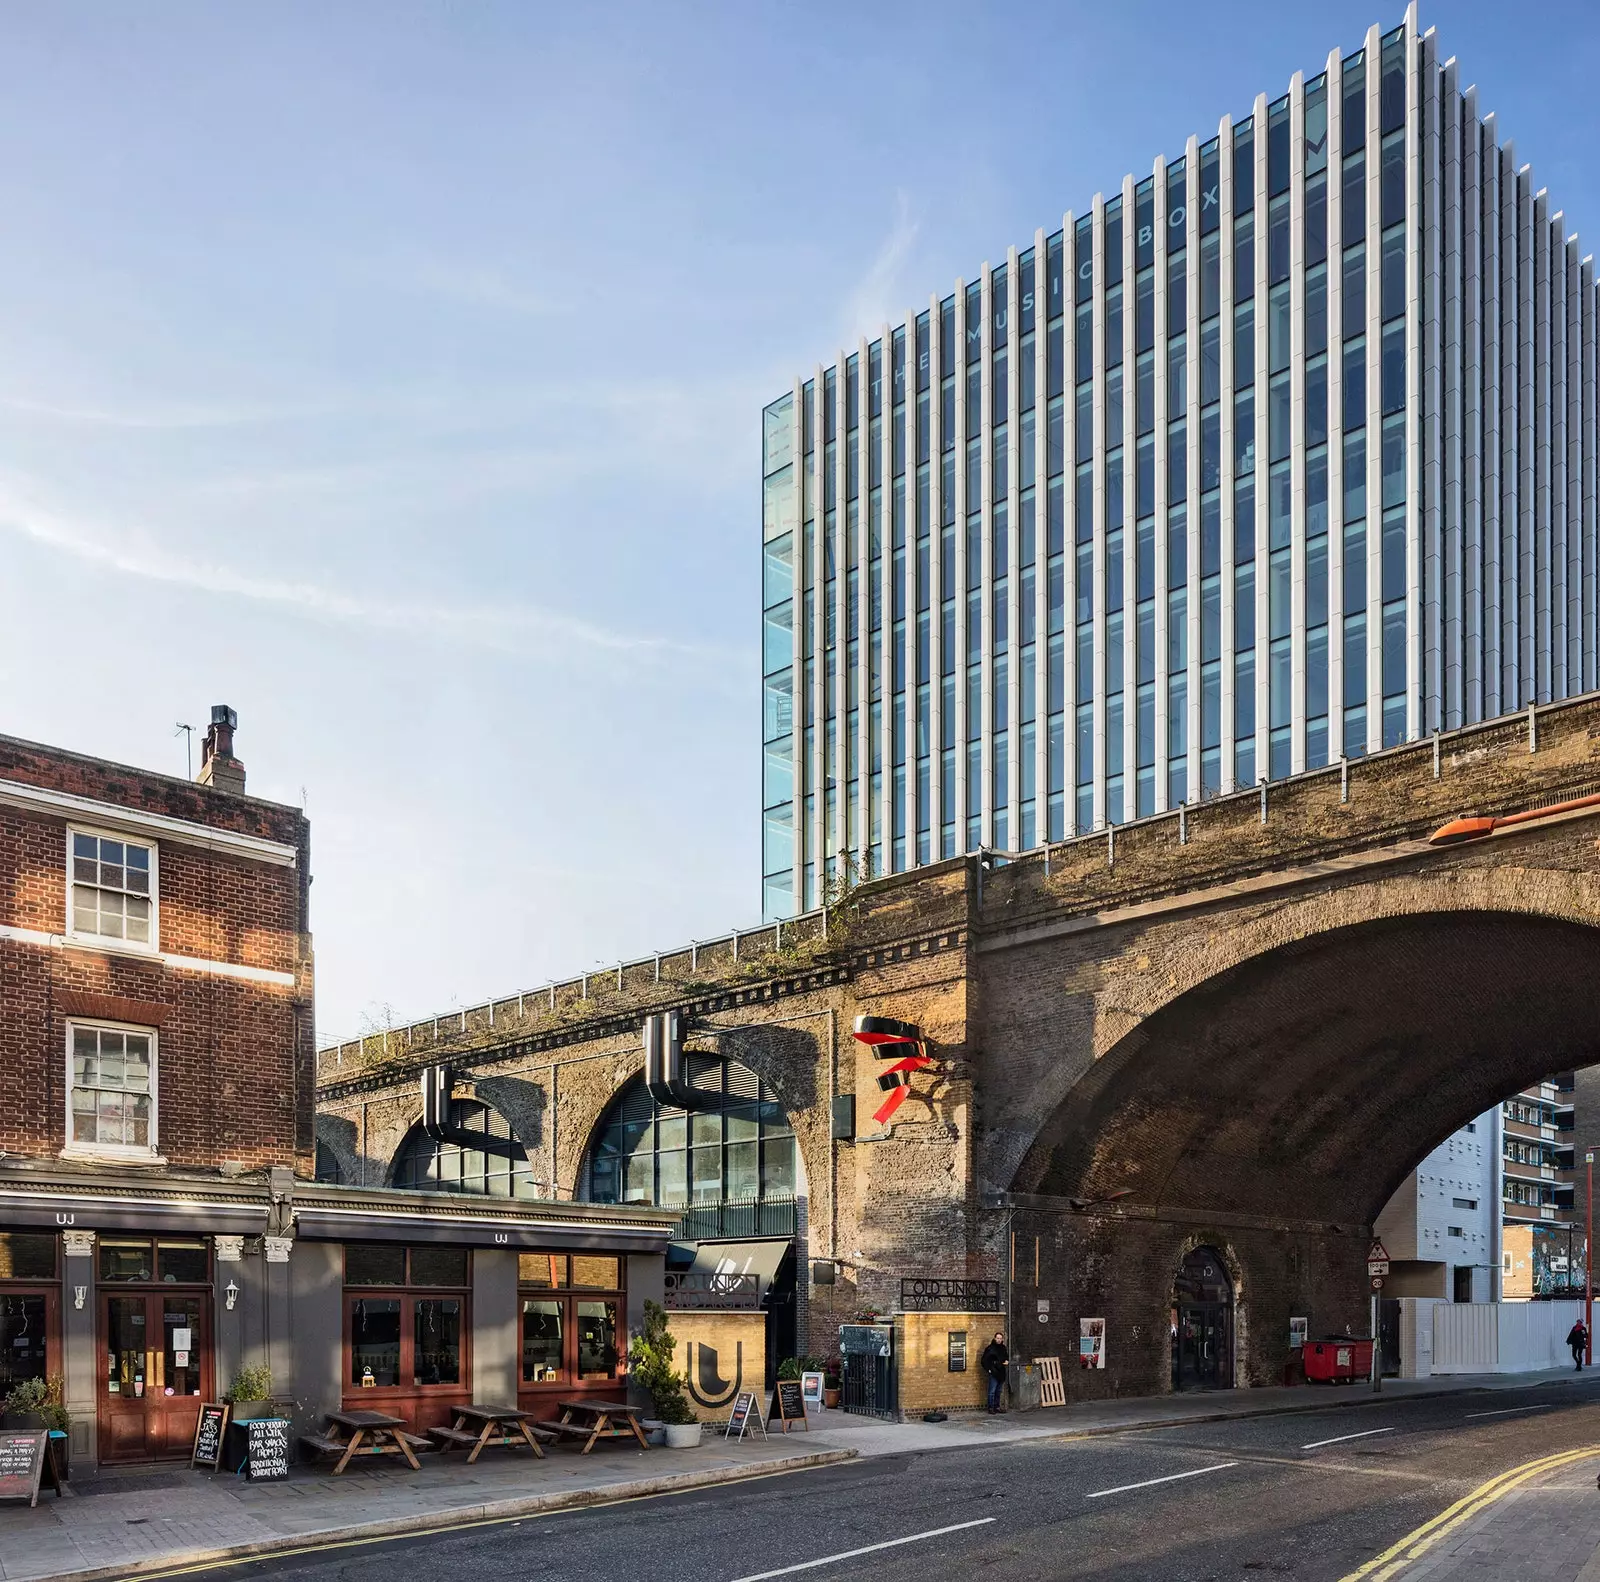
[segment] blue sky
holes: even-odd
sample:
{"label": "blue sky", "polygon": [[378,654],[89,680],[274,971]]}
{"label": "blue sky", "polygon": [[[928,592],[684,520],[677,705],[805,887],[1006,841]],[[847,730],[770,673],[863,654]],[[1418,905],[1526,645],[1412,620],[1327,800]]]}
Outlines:
{"label": "blue sky", "polygon": [[[29,0],[7,7],[0,104],[0,731],[174,772],[185,763],[173,726],[231,702],[254,793],[306,806],[313,822],[320,1034],[326,1039],[500,994],[758,919],[758,415],[793,375],[907,312],[1183,143],[1403,13],[1353,5],[618,4],[180,3]],[[1585,241],[1600,233],[1600,180],[1584,162],[1599,133],[1600,10],[1567,3],[1526,9],[1461,3],[1422,11]]]}

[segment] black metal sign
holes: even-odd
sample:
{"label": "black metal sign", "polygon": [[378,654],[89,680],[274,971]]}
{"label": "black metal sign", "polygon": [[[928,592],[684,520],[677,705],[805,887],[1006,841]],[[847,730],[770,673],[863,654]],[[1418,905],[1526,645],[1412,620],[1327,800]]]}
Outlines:
{"label": "black metal sign", "polygon": [[916,1277],[901,1279],[901,1309],[908,1312],[951,1311],[999,1312],[1001,1308],[1001,1286],[998,1280],[937,1277]]}
{"label": "black metal sign", "polygon": [[707,1271],[685,1271],[665,1274],[665,1306],[670,1310],[682,1311],[705,1310],[735,1310],[758,1311],[761,1306],[760,1277],[754,1273],[723,1273]]}

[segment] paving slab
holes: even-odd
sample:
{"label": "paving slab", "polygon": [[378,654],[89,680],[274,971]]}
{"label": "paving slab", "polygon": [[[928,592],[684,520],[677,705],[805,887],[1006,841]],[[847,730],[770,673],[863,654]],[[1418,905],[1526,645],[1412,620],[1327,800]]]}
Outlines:
{"label": "paving slab", "polygon": [[1595,1582],[1600,1582],[1600,1490],[1595,1486],[1600,1453],[1570,1463],[1518,1487],[1445,1536],[1411,1564],[1391,1572],[1395,1582]]}

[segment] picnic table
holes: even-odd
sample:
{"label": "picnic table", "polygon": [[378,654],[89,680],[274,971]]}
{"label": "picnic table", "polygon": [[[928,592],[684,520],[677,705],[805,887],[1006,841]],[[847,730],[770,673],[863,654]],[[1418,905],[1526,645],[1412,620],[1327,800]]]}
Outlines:
{"label": "picnic table", "polygon": [[587,1455],[600,1438],[635,1438],[642,1447],[650,1448],[639,1421],[643,1409],[616,1402],[581,1399],[560,1402],[561,1418],[548,1428],[557,1436],[585,1440],[580,1453]]}
{"label": "picnic table", "polygon": [[338,1454],[340,1458],[332,1470],[333,1475],[340,1475],[355,1455],[401,1455],[413,1470],[421,1470],[412,1446],[426,1446],[427,1441],[405,1431],[406,1419],[372,1410],[330,1411],[325,1415],[330,1428],[323,1435],[303,1435],[301,1443],[319,1454]]}
{"label": "picnic table", "polygon": [[496,1444],[531,1448],[537,1458],[544,1458],[539,1438],[555,1439],[556,1435],[550,1429],[534,1425],[531,1412],[509,1406],[472,1404],[453,1407],[454,1421],[450,1428],[438,1427],[428,1430],[429,1436],[444,1452],[453,1447],[471,1447],[466,1462],[472,1464],[487,1444]]}

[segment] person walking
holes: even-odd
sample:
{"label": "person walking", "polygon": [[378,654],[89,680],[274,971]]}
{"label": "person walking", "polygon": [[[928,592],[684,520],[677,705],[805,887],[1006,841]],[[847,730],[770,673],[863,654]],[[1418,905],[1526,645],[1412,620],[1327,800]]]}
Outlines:
{"label": "person walking", "polygon": [[1581,1316],[1573,1325],[1566,1338],[1573,1356],[1576,1370],[1582,1372],[1588,1340],[1588,1331]]}
{"label": "person walking", "polygon": [[981,1354],[980,1363],[988,1377],[987,1411],[991,1414],[1001,1413],[1001,1394],[1006,1382],[1009,1353],[1005,1344],[1003,1332],[996,1332],[992,1341]]}

